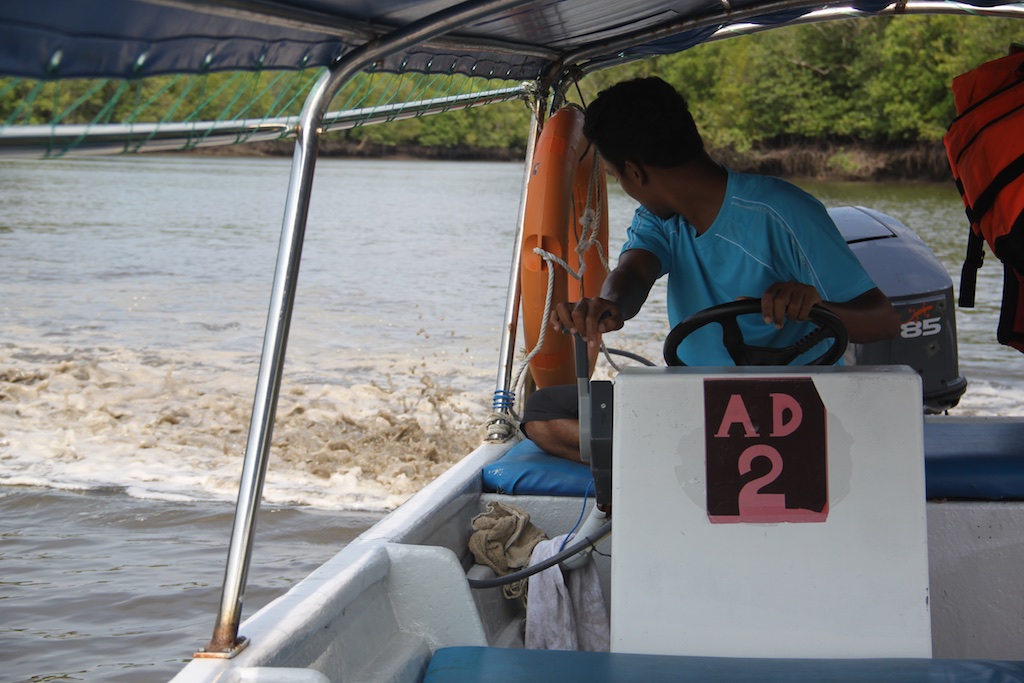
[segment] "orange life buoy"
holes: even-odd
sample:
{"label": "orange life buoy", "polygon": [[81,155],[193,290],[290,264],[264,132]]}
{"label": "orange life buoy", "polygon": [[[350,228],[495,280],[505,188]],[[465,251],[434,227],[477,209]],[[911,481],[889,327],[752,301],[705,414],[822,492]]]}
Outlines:
{"label": "orange life buoy", "polygon": [[[588,205],[588,194],[598,222],[596,241],[607,255],[608,232],[607,191],[603,163],[583,135],[583,113],[578,107],[568,106],[555,113],[544,125],[536,145],[526,203],[521,265],[521,295],[524,334],[528,351],[533,349],[548,323],[543,316],[548,287],[548,263],[533,250],[538,247],[562,259],[577,273],[580,268],[577,245],[585,236],[580,221]],[[545,333],[541,349],[530,361],[531,374],[538,387],[575,383],[573,340],[566,334]],[[584,254],[585,271],[582,281],[568,275],[562,267],[555,265],[552,304],[598,295],[606,274],[597,248],[591,247]],[[592,178],[593,163],[600,163],[596,178]]]}

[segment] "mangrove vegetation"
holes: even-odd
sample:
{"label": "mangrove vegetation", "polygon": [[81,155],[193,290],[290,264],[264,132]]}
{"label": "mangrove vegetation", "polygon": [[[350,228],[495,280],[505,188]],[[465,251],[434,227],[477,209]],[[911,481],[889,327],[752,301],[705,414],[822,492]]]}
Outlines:
{"label": "mangrove vegetation", "polygon": [[[985,61],[1005,55],[1013,42],[1024,42],[1024,28],[1015,20],[943,15],[916,15],[848,20],[783,28],[704,44],[678,54],[637,61],[588,75],[569,94],[571,100],[584,105],[606,86],[629,77],[658,75],[679,88],[687,98],[710,147],[732,165],[793,175],[835,174],[853,177],[930,176],[947,172],[940,141],[955,113],[950,85],[954,77]],[[167,76],[129,81],[29,81],[0,78],[0,123],[89,123],[216,120],[295,116],[318,73],[312,72],[215,73],[186,77]],[[324,154],[376,155],[402,154],[454,158],[523,158],[529,113],[522,101],[511,102],[372,126],[361,126],[329,134],[324,141]],[[398,80],[392,74],[369,74],[351,84],[335,99],[332,110],[464,92],[470,79],[426,77]],[[261,148],[276,154],[274,146]]]}

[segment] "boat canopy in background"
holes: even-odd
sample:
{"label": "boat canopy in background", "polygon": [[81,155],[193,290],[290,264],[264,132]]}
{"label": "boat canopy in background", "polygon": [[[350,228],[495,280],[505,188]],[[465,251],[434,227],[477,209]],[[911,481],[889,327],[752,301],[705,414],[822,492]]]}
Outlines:
{"label": "boat canopy in background", "polygon": [[[328,66],[356,48],[390,32],[479,3],[438,0],[109,0],[99,3],[76,0],[35,0],[0,3],[0,75],[39,79],[86,78],[133,78],[169,74],[197,74],[229,70],[294,70]],[[554,66],[584,64],[592,66],[651,55],[677,52],[707,40],[719,28],[741,22],[770,25],[789,23],[808,13],[836,6],[816,0],[526,0],[504,3],[505,9],[411,48],[386,57],[377,66],[378,70],[401,72],[454,73],[500,79],[533,80],[546,74]],[[877,13],[892,5],[885,0],[863,0],[848,6],[850,12]],[[996,7],[1004,3],[976,0],[969,3],[932,3],[960,7]]]}
{"label": "boat canopy in background", "polygon": [[350,79],[339,94],[343,104],[324,118],[322,130],[333,130],[478,106],[528,96],[562,80],[563,85],[591,71],[654,55],[676,53],[705,42],[786,25],[835,19],[910,13],[987,14],[1024,17],[1024,2],[1000,3],[989,0],[856,0],[850,5],[815,0],[385,0],[36,0],[0,2],[0,157],[53,157],[178,150],[294,137],[301,105],[326,70],[345,62],[359,64],[360,78]]}

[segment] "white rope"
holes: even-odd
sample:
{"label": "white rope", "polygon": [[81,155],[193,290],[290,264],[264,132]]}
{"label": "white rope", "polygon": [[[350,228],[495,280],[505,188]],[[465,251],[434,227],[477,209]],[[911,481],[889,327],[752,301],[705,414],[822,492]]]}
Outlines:
{"label": "white rope", "polygon": [[527,438],[520,428],[520,420],[519,416],[515,411],[510,409],[509,413],[493,412],[489,415],[487,425],[487,440],[494,442],[506,442],[515,435],[517,442]]}
{"label": "white rope", "polygon": [[612,368],[616,373],[620,373],[621,369],[614,361],[606,346],[602,340],[601,349],[603,354],[606,361]]}
{"label": "white rope", "polygon": [[[556,255],[538,247],[533,250],[547,265],[548,277],[544,308],[537,342],[521,363],[511,383],[516,402],[520,400],[525,386],[525,372],[531,360],[540,352],[546,337],[552,304],[554,285],[554,265],[558,265],[577,281],[582,281],[586,268],[585,254],[590,249],[595,248],[606,273],[610,271],[609,262],[602,246],[598,239],[601,226],[602,204],[598,201],[601,178],[601,164],[595,153],[588,185],[586,206],[579,220],[582,232],[575,249],[580,267],[578,272],[573,270],[566,261]],[[520,418],[513,405],[507,413],[495,411],[489,416],[487,427],[488,439],[504,441],[515,435],[520,439],[526,438],[519,426]],[[601,348],[612,367],[618,370],[602,342]]]}
{"label": "white rope", "polygon": [[[521,363],[511,383],[512,390],[517,397],[521,395],[525,385],[525,372],[530,362],[540,351],[545,341],[553,296],[554,282],[554,272],[553,264],[561,265],[567,272],[577,279],[581,277],[563,260],[557,256],[541,248],[537,247],[532,251],[541,257],[547,265],[548,274],[545,301],[537,343]],[[491,420],[488,424],[488,433],[489,437],[508,439],[512,434],[512,429],[521,438],[525,438],[519,426],[519,417],[513,407],[510,412],[514,422],[510,423],[508,417],[501,413],[492,413]]]}
{"label": "white rope", "polygon": [[604,250],[598,239],[601,224],[599,218],[602,214],[602,207],[598,199],[601,176],[601,165],[595,154],[589,179],[586,206],[578,222],[583,229],[581,237],[578,241],[575,249],[580,267],[578,272],[572,269],[567,262],[558,256],[539,247],[532,251],[544,260],[548,268],[548,282],[538,341],[522,362],[511,384],[517,397],[521,395],[525,379],[524,373],[530,361],[541,351],[547,332],[553,296],[554,282],[554,264],[558,265],[577,281],[582,281],[586,270],[585,254],[590,248],[595,248],[606,273],[611,270]]}
{"label": "white rope", "polygon": [[585,253],[590,247],[595,247],[606,273],[611,270],[603,248],[598,240],[598,235],[600,228],[599,217],[604,209],[595,197],[599,190],[601,177],[601,164],[595,153],[595,157],[592,164],[585,209],[579,221],[583,229],[583,235],[577,244],[576,251],[581,267],[578,280],[580,279],[585,271]]}
{"label": "white rope", "polygon": [[575,278],[581,277],[573,271],[563,259],[541,248],[537,247],[532,251],[546,261],[548,273],[545,301],[537,343],[522,362],[512,382],[512,386],[517,396],[521,394],[521,381],[524,381],[524,373],[530,362],[540,351],[545,341],[553,296],[555,270],[554,272],[553,263],[561,266]]}

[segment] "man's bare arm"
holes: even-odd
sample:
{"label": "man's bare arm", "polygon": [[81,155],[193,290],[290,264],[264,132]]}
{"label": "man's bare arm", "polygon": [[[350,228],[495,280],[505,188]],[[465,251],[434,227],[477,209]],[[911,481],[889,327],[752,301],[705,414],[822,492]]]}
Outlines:
{"label": "man's bare arm", "polygon": [[601,333],[620,329],[625,321],[635,316],[643,305],[660,272],[660,261],[654,254],[645,250],[635,249],[622,253],[615,269],[610,272],[603,285],[600,296],[584,299],[578,302],[559,303],[551,315],[551,325],[558,331],[566,329],[573,333],[580,333],[591,345],[595,345]]}

